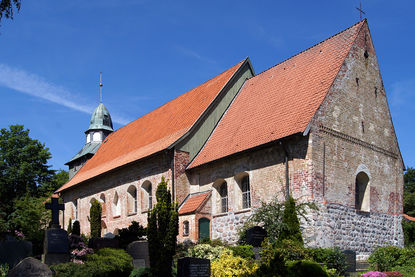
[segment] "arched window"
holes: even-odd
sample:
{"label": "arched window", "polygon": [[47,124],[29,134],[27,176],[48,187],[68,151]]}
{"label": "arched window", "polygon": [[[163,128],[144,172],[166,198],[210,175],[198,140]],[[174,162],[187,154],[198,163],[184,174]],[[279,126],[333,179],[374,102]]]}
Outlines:
{"label": "arched window", "polygon": [[78,220],[78,199],[74,199],[76,200],[72,201],[73,206],[72,209],[72,217],[74,220]]}
{"label": "arched window", "polygon": [[101,223],[101,236],[104,236],[107,232],[107,226],[105,222],[105,221],[102,220]]}
{"label": "arched window", "polygon": [[114,197],[113,201],[113,205],[112,210],[114,218],[116,216],[120,216],[121,214],[121,209],[120,200],[117,192],[116,191]]}
{"label": "arched window", "polygon": [[244,176],[241,181],[242,199],[242,208],[245,209],[250,208],[251,206],[251,200],[250,189],[249,176]]}
{"label": "arched window", "polygon": [[102,217],[105,217],[106,215],[106,206],[105,195],[103,192],[100,196],[100,200],[102,208]]}
{"label": "arched window", "polygon": [[184,221],[183,224],[183,236],[188,236],[189,234],[189,221]]}
{"label": "arched window", "polygon": [[127,206],[128,214],[133,214],[137,213],[137,191],[135,186],[133,185],[132,185],[128,188],[127,193]]}
{"label": "arched window", "polygon": [[152,185],[150,181],[145,181],[142,186],[143,195],[142,200],[142,207],[148,208],[147,209],[147,210],[151,210],[152,208],[153,197],[152,196]]}
{"label": "arched window", "polygon": [[221,200],[221,212],[223,213],[228,211],[228,194],[227,183],[225,182],[220,186],[219,191],[220,196]]}
{"label": "arched window", "polygon": [[364,211],[369,212],[370,210],[370,193],[369,178],[367,174],[363,172],[359,172],[356,177],[355,184],[355,206],[356,210]]}

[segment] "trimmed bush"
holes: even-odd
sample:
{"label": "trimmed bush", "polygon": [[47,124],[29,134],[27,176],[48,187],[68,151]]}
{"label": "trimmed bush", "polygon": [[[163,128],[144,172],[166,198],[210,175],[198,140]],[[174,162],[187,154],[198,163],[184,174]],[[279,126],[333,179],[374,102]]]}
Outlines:
{"label": "trimmed bush", "polygon": [[244,276],[254,274],[257,269],[258,269],[258,265],[254,261],[242,258],[243,257],[235,256],[230,252],[226,252],[221,255],[219,259],[216,260],[211,263],[211,276],[219,277],[238,276]]}
{"label": "trimmed bush", "polygon": [[151,277],[151,272],[150,268],[144,267],[140,267],[142,268],[134,269],[129,276],[130,277]]}
{"label": "trimmed bush", "polygon": [[209,259],[213,261],[219,258],[222,254],[227,253],[231,253],[231,250],[230,250],[223,246],[218,246],[214,247],[208,244],[198,244],[188,250],[188,256],[192,257]]}
{"label": "trimmed bush", "polygon": [[328,277],[328,275],[324,270],[318,263],[311,261],[303,260],[299,260],[301,261],[293,261],[287,262],[288,272],[289,272],[288,276],[297,277],[311,277],[309,276],[318,277]]}
{"label": "trimmed bush", "polygon": [[142,226],[136,221],[132,221],[130,226],[127,228],[120,229],[119,232],[120,247],[125,249],[128,245],[130,243],[144,238],[141,238],[146,235],[146,230],[147,229]]}
{"label": "trimmed bush", "polygon": [[101,205],[97,200],[93,200],[91,203],[90,212],[90,218],[89,220],[90,222],[91,238],[100,238],[101,236],[101,225],[102,209]]}
{"label": "trimmed bush", "polygon": [[308,251],[303,246],[300,242],[296,241],[288,240],[284,240],[279,243],[278,242],[278,247],[274,249],[274,251],[280,253],[286,262],[287,261],[295,261],[300,260],[309,259]]}
{"label": "trimmed bush", "polygon": [[97,274],[97,276],[129,276],[129,275],[133,268],[132,263],[132,257],[122,249],[103,248],[99,250],[96,254],[89,255],[87,258],[86,265],[92,267]]}
{"label": "trimmed bush", "polygon": [[344,275],[346,268],[347,270],[347,265],[345,255],[337,248],[318,248],[314,249],[307,249],[308,253],[308,254],[313,261],[324,264],[328,269],[335,269],[338,274],[340,275]]}
{"label": "trimmed bush", "polygon": [[54,276],[59,277],[77,277],[92,276],[96,276],[93,271],[93,269],[84,264],[75,263],[71,262],[67,262],[69,263],[64,263],[50,266],[50,269],[54,272]]}
{"label": "trimmed bush", "polygon": [[[258,270],[251,276],[260,277],[285,277],[288,275],[288,271],[286,266],[285,264],[284,257],[278,252],[274,252],[272,258],[268,259],[267,261],[263,261]],[[268,255],[271,253],[267,252],[267,256],[269,258]]]}
{"label": "trimmed bush", "polygon": [[253,250],[253,246],[249,245],[240,245],[236,246],[232,246],[228,248],[233,251],[234,256],[238,256],[241,257],[245,259],[253,259],[255,258],[255,254]]}
{"label": "trimmed bush", "polygon": [[388,247],[377,248],[370,256],[368,260],[371,269],[379,271],[391,271],[393,267],[397,265],[397,262],[401,255],[401,250],[399,247],[393,246],[386,246]]}

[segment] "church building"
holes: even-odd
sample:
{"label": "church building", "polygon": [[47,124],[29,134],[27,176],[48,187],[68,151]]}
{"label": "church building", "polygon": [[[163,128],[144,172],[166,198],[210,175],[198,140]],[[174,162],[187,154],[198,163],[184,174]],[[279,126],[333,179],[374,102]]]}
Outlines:
{"label": "church building", "polygon": [[65,229],[70,219],[80,221],[81,233],[90,233],[88,220],[90,203],[94,198],[101,202],[103,208],[102,223],[103,233],[110,232],[116,233],[134,221],[146,226],[148,212],[156,203],[155,192],[162,176],[168,179],[173,198],[179,205],[179,242],[189,239],[195,242],[203,238],[220,239],[230,243],[236,243],[238,230],[258,206],[275,198],[283,202],[288,193],[300,202],[314,202],[320,209],[307,213],[308,220],[300,222],[304,241],[310,247],[337,247],[356,251],[359,258],[366,258],[377,246],[390,245],[403,246],[402,219],[403,177],[404,166],[393,125],[375,51],[367,22],[363,20],[345,30],[283,61],[259,74],[255,74],[249,57],[211,79],[119,129],[113,132],[110,114],[102,103],[95,110],[86,134],[86,144],[78,154],[68,162],[72,178],[57,191],[65,202],[64,223]]}

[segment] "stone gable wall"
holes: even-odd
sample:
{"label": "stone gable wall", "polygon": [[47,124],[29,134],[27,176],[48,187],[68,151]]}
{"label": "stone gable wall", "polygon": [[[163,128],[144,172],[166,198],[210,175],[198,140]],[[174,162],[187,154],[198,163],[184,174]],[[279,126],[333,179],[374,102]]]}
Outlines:
{"label": "stone gable wall", "polygon": [[[316,246],[335,246],[356,251],[362,255],[368,255],[376,245],[394,244],[403,246],[401,223],[403,183],[403,166],[377,61],[367,26],[365,25],[359,34],[330,91],[311,124],[311,142],[313,166],[313,184],[315,200],[324,205],[322,213],[316,222],[311,223],[314,227],[310,229],[306,227],[310,243],[318,237]],[[355,185],[356,177],[359,172],[365,172],[369,177],[369,196],[370,210],[366,213],[359,213],[355,208]]]}
{"label": "stone gable wall", "polygon": [[[153,205],[156,203],[155,193],[162,176],[167,179],[172,180],[171,167],[171,159],[169,154],[164,153],[156,156],[128,166],[90,181],[63,193],[63,197],[65,205],[64,228],[67,229],[68,222],[70,217],[74,222],[72,201],[77,199],[78,203],[78,216],[81,227],[81,232],[87,234],[90,232],[90,225],[88,220],[90,204],[92,198],[99,200],[102,193],[105,195],[105,202],[106,216],[102,218],[106,225],[106,232],[114,232],[114,230],[128,227],[132,221],[137,221],[142,225],[147,226],[147,208],[143,207],[143,203],[147,203],[146,199],[142,199],[144,194],[141,185],[147,180],[152,183]],[[127,215],[127,190],[131,185],[136,187],[137,193],[137,214]],[[121,202],[121,215],[118,217],[114,217],[112,211],[112,202],[114,197],[116,191]],[[168,184],[171,186],[171,180]]]}

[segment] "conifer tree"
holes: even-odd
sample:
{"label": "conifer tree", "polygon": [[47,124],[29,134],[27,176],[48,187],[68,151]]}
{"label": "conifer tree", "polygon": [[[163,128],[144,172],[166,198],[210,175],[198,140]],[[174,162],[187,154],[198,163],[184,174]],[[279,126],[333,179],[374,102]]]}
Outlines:
{"label": "conifer tree", "polygon": [[99,238],[101,235],[101,223],[102,209],[101,205],[97,200],[93,200],[91,203],[90,212],[90,220],[89,218],[90,223],[91,237],[94,238]]}
{"label": "conifer tree", "polygon": [[67,229],[67,233],[70,234],[72,233],[72,220],[70,217],[69,220]]}
{"label": "conifer tree", "polygon": [[278,238],[278,242],[282,242],[284,240],[291,240],[300,244],[304,246],[304,244],[300,228],[300,224],[297,215],[295,200],[290,196],[288,200],[284,203],[284,211],[282,219],[282,226],[281,231]]}
{"label": "conifer tree", "polygon": [[167,183],[163,177],[157,188],[156,195],[157,203],[153,209],[149,212],[148,219],[148,225],[147,234],[149,246],[150,265],[152,276],[164,276],[168,277],[172,276],[172,266],[173,256],[175,253],[177,236],[178,234],[178,209],[177,204],[171,202],[171,194],[167,187]]}

